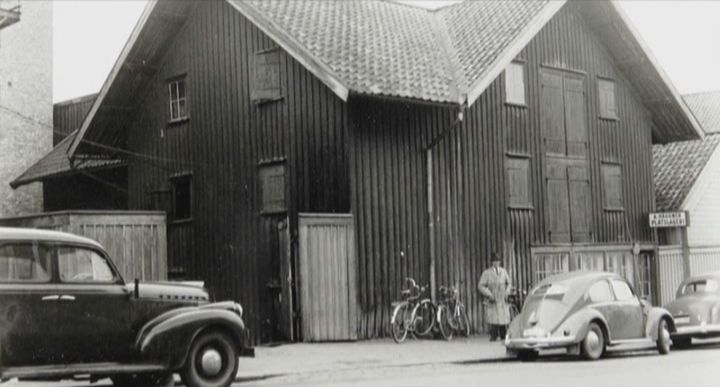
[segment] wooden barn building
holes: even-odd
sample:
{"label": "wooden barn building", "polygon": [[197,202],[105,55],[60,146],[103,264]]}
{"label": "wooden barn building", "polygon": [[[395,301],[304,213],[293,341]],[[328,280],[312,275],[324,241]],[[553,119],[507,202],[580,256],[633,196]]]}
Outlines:
{"label": "wooden barn building", "polygon": [[[432,11],[389,1],[150,1],[85,120],[64,151],[71,172],[93,165],[83,173],[97,176],[99,162],[126,167],[125,191],[128,210],[164,210],[168,212],[168,264],[171,277],[206,280],[216,297],[240,300],[256,340],[343,340],[387,335],[392,301],[399,298],[405,276],[437,286],[457,284],[469,310],[474,331],[482,330],[482,303],[475,286],[493,251],[500,253],[516,284],[525,289],[551,273],[591,268],[620,271],[634,282],[640,294],[652,298],[653,258],[658,244],[646,218],[654,209],[652,144],[701,138],[699,126],[617,4],[607,1],[467,1]],[[40,178],[20,178],[16,183],[51,179],[39,171]]]}

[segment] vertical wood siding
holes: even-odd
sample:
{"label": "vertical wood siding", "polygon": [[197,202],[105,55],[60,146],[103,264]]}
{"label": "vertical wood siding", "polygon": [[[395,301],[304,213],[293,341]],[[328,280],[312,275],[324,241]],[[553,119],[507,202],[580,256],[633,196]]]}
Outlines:
{"label": "vertical wood siding", "polygon": [[54,129],[53,138],[53,145],[57,145],[60,141],[72,132],[80,127],[95,100],[96,95],[90,95],[81,98],[54,104],[53,109],[53,125]]}
{"label": "vertical wood siding", "polygon": [[[192,173],[192,221],[168,224],[171,268],[184,272],[184,278],[205,280],[216,299],[232,299],[241,302],[255,342],[276,340],[273,304],[276,294],[271,285],[279,282],[277,224],[289,216],[292,236],[297,236],[297,212],[349,212],[349,181],[346,158],[345,104],[285,52],[281,52],[281,77],[283,100],[255,105],[249,98],[254,52],[277,45],[224,1],[198,1],[193,12],[169,47],[161,66],[142,94],[138,112],[126,122],[130,150],[150,157],[135,157],[129,167],[130,209],[153,208],[152,190],[170,189],[168,178],[177,173]],[[288,213],[266,216],[260,214],[261,199],[258,172],[259,162],[285,160],[287,165]],[[189,121],[168,125],[168,102],[166,78],[186,74],[188,95]]]}

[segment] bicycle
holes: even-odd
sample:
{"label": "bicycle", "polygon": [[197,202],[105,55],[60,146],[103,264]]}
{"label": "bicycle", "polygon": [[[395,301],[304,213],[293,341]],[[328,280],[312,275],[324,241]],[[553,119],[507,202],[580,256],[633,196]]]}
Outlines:
{"label": "bicycle", "polygon": [[424,336],[431,332],[434,326],[436,311],[436,307],[429,298],[421,298],[427,290],[427,286],[419,287],[413,278],[406,278],[405,281],[409,286],[401,291],[402,301],[393,303],[393,310],[391,320],[391,330],[394,341],[399,344],[402,343],[410,332],[417,336]]}
{"label": "bicycle", "polygon": [[459,333],[466,337],[470,336],[470,325],[465,306],[459,299],[459,290],[455,287],[440,287],[440,301],[438,306],[437,321],[442,337],[446,340],[451,340],[454,334]]}

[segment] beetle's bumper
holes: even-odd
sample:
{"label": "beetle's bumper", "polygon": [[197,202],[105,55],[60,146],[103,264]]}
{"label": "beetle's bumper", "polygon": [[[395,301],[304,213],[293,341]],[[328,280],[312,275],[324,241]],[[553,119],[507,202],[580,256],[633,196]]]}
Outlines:
{"label": "beetle's bumper", "polygon": [[508,350],[528,350],[532,349],[537,350],[543,349],[564,348],[571,346],[575,343],[575,337],[538,337],[536,338],[506,338],[505,345]]}
{"label": "beetle's bumper", "polygon": [[676,332],[671,333],[671,337],[690,337],[709,336],[720,335],[720,324],[698,324],[700,325],[682,326],[677,327]]}

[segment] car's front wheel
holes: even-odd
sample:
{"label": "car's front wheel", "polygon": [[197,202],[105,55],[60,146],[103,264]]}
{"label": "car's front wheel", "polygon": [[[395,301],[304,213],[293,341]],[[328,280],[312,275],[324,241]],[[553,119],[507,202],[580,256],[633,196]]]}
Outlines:
{"label": "car's front wheel", "polygon": [[589,325],[587,333],[581,344],[582,354],[585,359],[590,360],[597,360],[602,356],[605,350],[605,338],[602,330],[598,324],[593,322]]}
{"label": "car's front wheel", "polygon": [[221,332],[211,331],[202,334],[196,338],[191,347],[181,374],[182,381],[189,387],[227,387],[234,381],[238,368],[238,353],[234,341],[227,335]]}
{"label": "car's front wheel", "polygon": [[670,333],[668,325],[667,320],[663,319],[660,322],[658,329],[658,337],[656,343],[657,348],[659,353],[664,355],[669,353],[670,351],[671,342]]}

